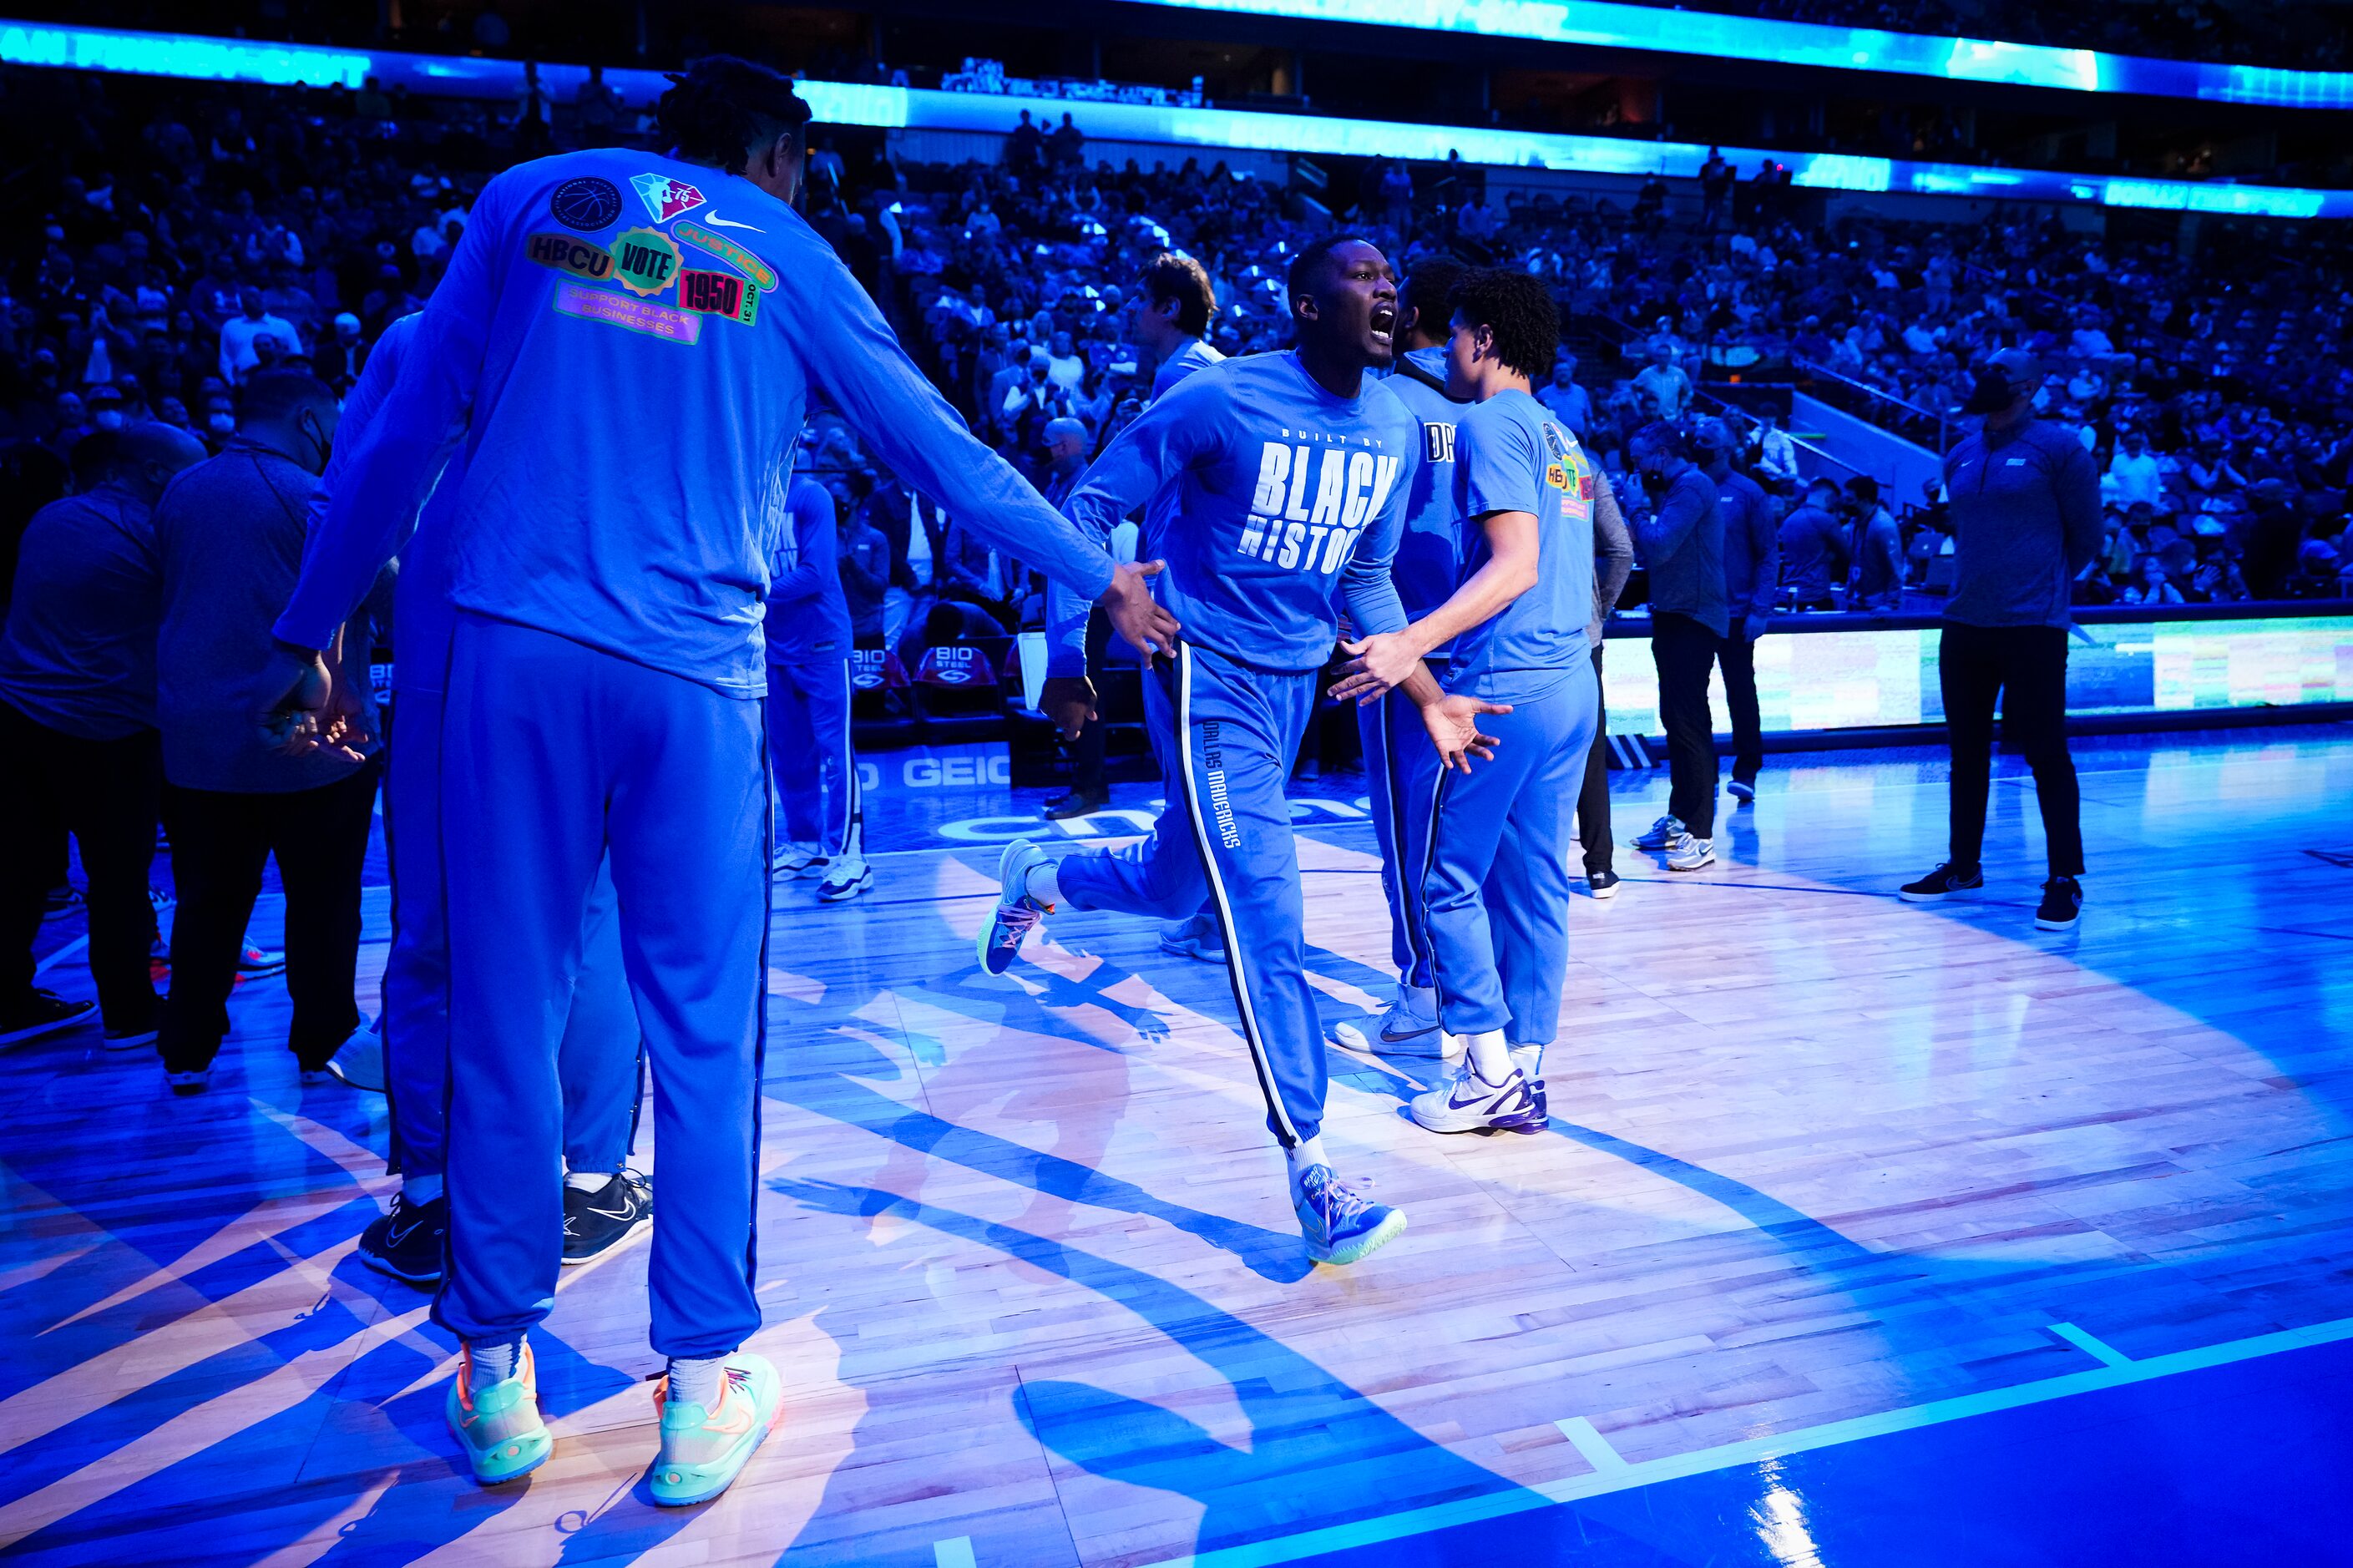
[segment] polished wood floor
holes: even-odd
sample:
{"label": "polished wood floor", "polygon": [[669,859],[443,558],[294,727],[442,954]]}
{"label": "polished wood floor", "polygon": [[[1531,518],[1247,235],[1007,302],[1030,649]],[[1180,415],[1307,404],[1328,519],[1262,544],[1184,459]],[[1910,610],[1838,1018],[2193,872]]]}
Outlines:
{"label": "polished wood floor", "polygon": [[[1944,795],[1934,760],[1777,759],[1758,803],[1728,815],[1715,870],[1677,878],[1621,849],[1622,896],[1577,904],[1562,1037],[1546,1068],[1555,1128],[1539,1138],[1432,1138],[1400,1115],[1420,1066],[1333,1054],[1328,1143],[1412,1220],[1400,1241],[1353,1271],[1305,1264],[1221,972],[1162,955],[1141,922],[1065,915],[1008,985],[976,975],[969,941],[992,886],[993,848],[944,845],[885,856],[872,897],[836,908],[785,884],[774,920],[758,1339],[788,1387],[777,1437],[721,1503],[675,1513],[649,1505],[643,1240],[566,1276],[539,1354],[557,1457],[523,1486],[485,1492],[468,1480],[439,1421],[450,1348],[417,1293],[361,1269],[351,1247],[385,1194],[382,1101],[295,1083],[280,984],[248,986],[216,1090],[185,1102],[164,1095],[156,1068],[69,1037],[0,1055],[0,1550],[27,1563],[235,1563],[1143,1564],[1220,1552],[1419,1507],[1648,1460],[2060,1375],[2100,1364],[2056,1323],[2135,1359],[2353,1316],[2353,730],[2337,726],[2080,748],[2093,871],[2084,929],[2058,938],[2032,929],[2041,833],[2023,776],[1998,780],[1988,892],[1946,908],[1898,904],[1890,889],[1941,858]],[[1368,830],[1343,823],[1303,837],[1312,965],[1331,1021],[1361,1014],[1389,980]],[[1663,779],[1621,779],[1620,840],[1662,807]],[[380,963],[386,909],[375,890],[364,963]],[[88,994],[69,954],[43,981]]]}

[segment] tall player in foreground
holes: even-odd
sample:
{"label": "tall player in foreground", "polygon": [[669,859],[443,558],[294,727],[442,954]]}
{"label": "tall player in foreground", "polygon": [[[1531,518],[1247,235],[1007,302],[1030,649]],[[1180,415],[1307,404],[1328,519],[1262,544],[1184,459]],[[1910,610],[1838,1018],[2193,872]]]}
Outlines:
{"label": "tall player in foreground", "polygon": [[[1349,1264],[1403,1230],[1406,1217],[1335,1177],[1320,1136],[1327,1077],[1314,991],[1305,976],[1302,897],[1285,785],[1335,634],[1335,591],[1361,629],[1395,632],[1407,624],[1388,573],[1420,437],[1416,421],[1366,370],[1389,363],[1397,312],[1393,275],[1379,250],[1358,239],[1335,237],[1302,249],[1287,279],[1297,342],[1293,352],[1236,360],[1196,373],[1150,408],[1099,458],[1065,508],[1095,538],[1148,501],[1146,552],[1168,556],[1164,598],[1187,626],[1187,642],[1145,681],[1147,720],[1170,773],[1171,802],[1142,845],[1055,861],[1024,840],[1003,855],[1000,901],[977,935],[983,968],[1002,973],[1040,919],[1059,904],[1169,918],[1198,910],[1206,890],[1219,920],[1242,1033],[1290,1171],[1291,1194],[1313,1259]],[[1068,733],[1092,704],[1075,605],[1058,601],[1045,707]],[[1445,699],[1423,675],[1429,730],[1452,759],[1486,744],[1474,721],[1482,705]]]}
{"label": "tall player in foreground", "polygon": [[[305,572],[382,556],[459,439],[466,449],[449,534],[450,647],[441,783],[451,969],[448,1183],[450,1268],[435,1316],[465,1342],[447,1417],[484,1483],[533,1470],[550,1454],[525,1334],[549,1311],[561,1259],[559,1029],[597,864],[609,853],[624,949],[654,1077],[663,1207],[656,1220],[649,1275],[653,1347],[668,1359],[650,1492],[660,1504],[699,1502],[730,1485],[778,1414],[774,1367],[741,1348],[757,1329],[754,1213],[770,826],[762,745],[763,614],[778,486],[812,393],[821,387],[890,467],[998,543],[1104,607],[1139,647],[1168,646],[1176,625],[1151,602],[1141,568],[1114,566],[970,434],[910,361],[847,268],[791,208],[804,171],[807,108],[781,75],[717,56],[699,61],[661,100],[669,156],[614,149],[562,155],[511,169],[488,184],[385,406],[314,540]],[[329,699],[315,662],[292,681],[283,709],[298,729]],[[280,637],[313,650],[320,628],[281,619]]]}

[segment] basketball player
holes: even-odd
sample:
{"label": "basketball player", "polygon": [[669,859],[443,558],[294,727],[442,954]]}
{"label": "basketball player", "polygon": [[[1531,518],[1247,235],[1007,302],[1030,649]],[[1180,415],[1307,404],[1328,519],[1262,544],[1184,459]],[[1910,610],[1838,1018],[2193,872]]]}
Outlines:
{"label": "basketball player", "polygon": [[1499,268],[1467,274],[1453,290],[1447,390],[1472,403],[1455,426],[1454,498],[1464,526],[1466,576],[1446,602],[1400,633],[1367,637],[1335,696],[1348,697],[1366,679],[1398,679],[1432,648],[1453,642],[1444,686],[1452,695],[1480,699],[1500,742],[1492,764],[1471,772],[1440,771],[1429,807],[1429,838],[1419,890],[1451,1070],[1410,1106],[1414,1121],[1433,1131],[1538,1131],[1546,1123],[1540,1079],[1542,1050],[1556,1036],[1566,963],[1571,823],[1597,721],[1599,692],[1585,629],[1594,607],[1593,468],[1576,441],[1533,395],[1534,379],[1548,371],[1559,342],[1556,307],[1541,279]]}
{"label": "basketball player", "polygon": [[970,434],[900,348],[865,289],[792,208],[805,163],[807,109],[786,77],[738,59],[708,56],[678,78],[659,109],[669,155],[614,148],[559,155],[511,168],[486,185],[385,407],[311,542],[303,587],[277,630],[290,647],[280,727],[306,728],[332,696],[317,651],[332,630],[308,605],[348,605],[352,563],[380,558],[461,437],[465,464],[449,529],[451,635],[441,779],[451,973],[448,1183],[450,1267],[434,1311],[465,1345],[445,1412],[480,1481],[508,1481],[549,1458],[526,1334],[549,1310],[561,1257],[556,1030],[597,868],[609,853],[624,948],[650,1057],[665,1199],[649,1264],[653,1347],[666,1357],[650,1497],[664,1505],[701,1502],[728,1487],[779,1414],[778,1375],[744,1343],[760,1327],[754,1215],[770,830],[760,722],[766,662],[761,625],[775,521],[767,501],[818,386],[892,469],[1001,544],[1105,605],[1117,629],[1147,651],[1174,638],[1175,619],[1151,603],[1144,567],[1117,568]]}
{"label": "basketball player", "polygon": [[[1439,758],[1427,741],[1419,710],[1405,692],[1395,689],[1356,710],[1369,795],[1391,927],[1392,959],[1399,975],[1392,1000],[1372,1029],[1343,1023],[1335,1036],[1350,1049],[1437,1057],[1442,1044],[1418,898],[1430,797],[1438,778]],[[1403,529],[1390,574],[1408,616],[1423,617],[1446,601],[1461,581],[1461,544],[1453,493],[1455,423],[1467,406],[1447,394],[1446,344],[1450,334],[1449,295],[1467,268],[1451,257],[1422,261],[1400,288],[1398,310],[1403,349],[1386,384],[1421,424],[1421,460],[1411,479]],[[1433,676],[1442,681],[1450,649],[1441,644],[1426,656]]]}
{"label": "basketball player", "polygon": [[[976,938],[983,968],[1002,973],[1042,915],[1060,904],[1165,916],[1198,909],[1206,889],[1218,913],[1243,1036],[1268,1103],[1269,1125],[1289,1159],[1292,1197],[1312,1259],[1345,1264],[1361,1259],[1405,1228],[1405,1216],[1335,1177],[1319,1137],[1327,1078],[1314,993],[1305,975],[1301,890],[1285,785],[1335,633],[1335,588],[1345,595],[1353,623],[1371,633],[1406,625],[1388,571],[1421,438],[1416,421],[1366,370],[1390,363],[1397,310],[1393,276],[1380,251],[1359,238],[1335,236],[1303,247],[1288,271],[1295,350],[1231,362],[1194,376],[1147,410],[1104,451],[1067,505],[1075,521],[1099,537],[1144,502],[1159,532],[1145,546],[1171,558],[1165,593],[1190,634],[1170,661],[1155,661],[1145,684],[1148,720],[1170,774],[1172,798],[1147,840],[1132,848],[1054,860],[1024,840],[1003,854],[1000,900]],[[1059,604],[1046,710],[1068,732],[1091,703],[1075,616]],[[1453,759],[1480,745],[1473,703],[1443,697],[1423,671],[1430,731]]]}
{"label": "basketball player", "polygon": [[874,875],[863,854],[862,806],[851,740],[851,632],[847,599],[838,568],[839,542],[834,499],[814,477],[795,472],[787,488],[776,552],[772,556],[765,626],[768,668],[766,726],[769,756],[785,823],[774,866],[781,876],[820,876],[818,897],[828,903],[851,899],[873,886]]}

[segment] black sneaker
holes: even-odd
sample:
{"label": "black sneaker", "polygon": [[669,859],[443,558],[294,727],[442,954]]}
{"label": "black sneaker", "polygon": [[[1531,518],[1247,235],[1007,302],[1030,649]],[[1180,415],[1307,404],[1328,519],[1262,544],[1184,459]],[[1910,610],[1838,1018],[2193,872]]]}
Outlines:
{"label": "black sneaker", "polygon": [[1936,901],[1958,891],[1981,889],[1984,885],[1981,870],[1975,867],[1965,868],[1946,862],[1922,879],[1904,886],[1898,891],[1899,898],[1906,901]]}
{"label": "black sneaker", "polygon": [[2077,928],[2084,898],[2079,882],[2073,877],[2055,877],[2044,882],[2042,900],[2036,914],[2037,928],[2046,931],[2066,931]]}
{"label": "black sneaker", "polygon": [[1745,803],[1753,801],[1756,795],[1756,789],[1753,781],[1735,776],[1727,786],[1727,793],[1736,799]]}
{"label": "black sneaker", "polygon": [[375,1218],[364,1230],[356,1248],[364,1265],[377,1272],[418,1287],[435,1286],[442,1279],[448,1213],[447,1196],[418,1204],[396,1192],[389,1213]]}
{"label": "black sneaker", "polygon": [[70,884],[62,884],[45,894],[42,921],[46,923],[68,918],[86,910],[86,902],[83,894]]}
{"label": "black sneaker", "polygon": [[1041,813],[1047,820],[1060,820],[1083,816],[1103,809],[1108,805],[1108,794],[1102,792],[1092,792],[1072,789],[1046,802]]}
{"label": "black sneaker", "polygon": [[1614,897],[1622,879],[1613,869],[1605,868],[1588,871],[1588,895],[1597,900],[1607,900]]}
{"label": "black sneaker", "polygon": [[67,1001],[47,991],[37,989],[29,993],[23,1005],[0,1016],[0,1047],[33,1039],[69,1027],[97,1011],[94,1001]]}
{"label": "black sneaker", "polygon": [[650,1189],[644,1176],[627,1170],[613,1175],[603,1188],[587,1191],[566,1184],[564,1189],[564,1238],[562,1262],[567,1266],[586,1262],[609,1249],[651,1218]]}

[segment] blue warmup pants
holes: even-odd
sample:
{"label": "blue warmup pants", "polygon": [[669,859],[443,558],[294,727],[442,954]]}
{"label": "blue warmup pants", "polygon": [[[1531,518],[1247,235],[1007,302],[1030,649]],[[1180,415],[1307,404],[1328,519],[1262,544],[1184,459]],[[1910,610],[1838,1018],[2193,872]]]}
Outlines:
{"label": "blue warmup pants", "polygon": [[1572,823],[1599,711],[1599,689],[1589,659],[1582,659],[1544,695],[1516,703],[1510,714],[1484,716],[1481,724],[1499,740],[1493,762],[1473,762],[1472,773],[1438,771],[1432,791],[1422,893],[1441,1025],[1448,1033],[1464,1036],[1502,1029],[1512,1045],[1547,1045],[1555,1038],[1566,970]]}
{"label": "blue warmup pants", "polygon": [[1155,660],[1145,684],[1146,718],[1157,753],[1170,767],[1170,799],[1145,841],[1121,850],[1068,857],[1058,867],[1060,887],[1072,906],[1176,919],[1202,910],[1205,893],[1219,924],[1241,1028],[1269,1108],[1269,1128],[1286,1150],[1314,1135],[1320,1127],[1327,1081],[1315,992],[1306,979],[1302,893],[1285,785],[1315,700],[1318,671],[1272,672],[1253,668],[1213,652],[1184,644],[1174,660]]}
{"label": "blue warmup pants", "polygon": [[[391,871],[394,933],[383,978],[383,1026],[392,1128],[392,1167],[405,1176],[442,1175],[446,1159],[446,1109],[449,1051],[448,956],[440,811],[441,736],[445,699],[438,690],[404,687],[393,705],[385,790],[385,831]],[[580,934],[580,949],[557,1062],[563,1097],[563,1153],[568,1171],[607,1172],[621,1170],[632,1145],[641,1090],[642,1040],[621,957],[616,905],[608,869],[601,864]]]}
{"label": "blue warmup pants", "polygon": [[600,864],[609,854],[622,951],[652,1071],[661,1211],[655,1224],[649,1273],[652,1349],[668,1357],[714,1357],[736,1351],[761,1321],[753,1286],[769,832],[761,705],[543,632],[460,612],[453,638],[444,730],[442,798],[450,966],[449,1239],[450,1269],[435,1310],[443,1325],[469,1341],[512,1342],[546,1315],[561,1266],[560,1087],[556,1058],[582,929]]}
{"label": "blue warmup pants", "polygon": [[783,837],[787,841],[815,846],[828,858],[863,855],[862,805],[851,738],[851,674],[848,658],[808,663],[771,663],[767,669],[769,689],[765,701],[768,752],[781,808]]}
{"label": "blue warmup pants", "polygon": [[1404,983],[1425,990],[1432,984],[1428,941],[1419,900],[1419,870],[1425,861],[1430,803],[1440,762],[1416,705],[1402,691],[1392,689],[1373,704],[1356,709],[1368,784],[1369,806],[1382,862],[1381,881],[1391,921],[1393,963]]}

